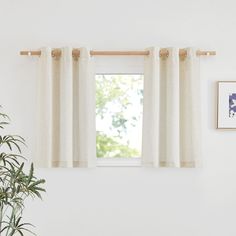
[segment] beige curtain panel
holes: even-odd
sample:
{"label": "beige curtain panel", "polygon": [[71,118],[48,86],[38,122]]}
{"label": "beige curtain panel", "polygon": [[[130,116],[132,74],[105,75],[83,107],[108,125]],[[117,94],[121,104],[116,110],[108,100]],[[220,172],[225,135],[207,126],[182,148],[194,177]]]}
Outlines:
{"label": "beige curtain panel", "polygon": [[168,48],[169,56],[165,59],[160,59],[159,54],[159,48],[150,48],[150,55],[145,58],[144,87],[144,101],[143,124],[142,159],[143,166],[166,167],[196,167],[200,165],[201,149],[201,98],[199,68],[199,59],[196,55],[196,50],[193,48],[187,48],[187,57],[183,59],[179,58],[179,48]]}
{"label": "beige curtain panel", "polygon": [[38,81],[38,102],[37,107],[38,113],[37,115],[38,119],[37,123],[38,127],[37,136],[37,156],[35,162],[36,166],[41,167],[91,167],[95,166],[96,158],[96,141],[95,118],[95,83],[93,69],[93,61],[88,51],[85,47],[80,49],[80,56],[77,61],[72,59],[72,49],[68,47],[62,49],[61,57],[56,59],[51,56],[52,48],[42,48],[40,59],[40,75]]}

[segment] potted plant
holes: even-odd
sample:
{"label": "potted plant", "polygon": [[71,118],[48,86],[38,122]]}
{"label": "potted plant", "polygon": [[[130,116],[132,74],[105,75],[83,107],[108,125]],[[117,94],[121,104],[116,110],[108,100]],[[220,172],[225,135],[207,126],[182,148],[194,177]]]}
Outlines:
{"label": "potted plant", "polygon": [[22,145],[25,145],[25,140],[21,136],[15,135],[2,135],[4,127],[9,124],[9,118],[7,115],[0,112],[0,131],[2,130],[0,133],[0,236],[12,236],[19,235],[24,236],[25,231],[32,232],[29,228],[32,224],[23,222],[22,217],[24,208],[25,200],[30,197],[34,198],[36,197],[41,198],[41,192],[46,191],[42,187],[46,180],[42,179],[38,179],[34,174],[34,168],[32,163],[27,173],[26,173],[24,164],[25,158],[21,153],[21,149]]}

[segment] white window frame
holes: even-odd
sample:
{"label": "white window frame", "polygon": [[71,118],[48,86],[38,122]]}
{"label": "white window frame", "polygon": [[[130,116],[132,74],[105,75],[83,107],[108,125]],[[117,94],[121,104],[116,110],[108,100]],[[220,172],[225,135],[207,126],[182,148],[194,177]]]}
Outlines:
{"label": "white window frame", "polygon": [[97,158],[96,165],[98,167],[140,167],[141,165],[141,157],[133,158],[121,158],[117,157],[111,158],[105,157],[103,158]]}
{"label": "white window frame", "polygon": [[[119,57],[104,56],[106,57],[95,57],[95,74],[143,74],[144,72],[144,58],[142,57],[128,56],[130,57],[117,56]],[[97,167],[140,167],[141,165],[141,157],[137,157],[113,158],[106,157],[102,158],[97,158],[97,162],[96,163]]]}

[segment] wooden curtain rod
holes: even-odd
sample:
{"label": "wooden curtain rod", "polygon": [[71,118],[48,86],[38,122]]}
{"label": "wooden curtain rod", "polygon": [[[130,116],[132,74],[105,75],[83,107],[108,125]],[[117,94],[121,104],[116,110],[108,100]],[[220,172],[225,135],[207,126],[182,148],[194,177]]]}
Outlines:
{"label": "wooden curtain rod", "polygon": [[[144,51],[93,51],[94,50],[90,51],[90,53],[91,56],[147,56],[149,55],[149,51],[148,50]],[[207,51],[197,50],[196,55],[199,56],[212,56],[216,55],[216,51]],[[41,51],[39,50],[35,51],[20,51],[20,55],[35,56],[39,56],[41,55]],[[168,57],[169,54],[168,49],[161,49],[159,53],[159,56],[162,57]],[[52,51],[52,57],[60,57],[61,55],[61,50],[59,49],[55,49],[53,50]],[[72,53],[73,57],[78,57],[80,56],[80,52],[79,49],[73,49]],[[180,49],[179,52],[179,56],[182,57],[183,57],[187,56],[187,51],[184,49]]]}

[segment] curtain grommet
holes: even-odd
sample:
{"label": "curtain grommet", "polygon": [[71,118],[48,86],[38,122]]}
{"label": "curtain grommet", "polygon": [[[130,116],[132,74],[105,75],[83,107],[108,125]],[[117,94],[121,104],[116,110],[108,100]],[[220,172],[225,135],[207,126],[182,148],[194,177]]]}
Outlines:
{"label": "curtain grommet", "polygon": [[169,50],[167,49],[161,49],[159,52],[159,57],[163,59],[167,59],[169,56]]}

